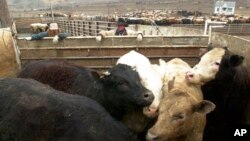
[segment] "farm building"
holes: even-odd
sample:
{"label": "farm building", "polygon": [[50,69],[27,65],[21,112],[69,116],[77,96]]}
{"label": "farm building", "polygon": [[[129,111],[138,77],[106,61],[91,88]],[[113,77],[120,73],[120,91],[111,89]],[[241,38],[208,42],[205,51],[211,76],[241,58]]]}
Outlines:
{"label": "farm building", "polygon": [[214,14],[220,14],[229,15],[233,15],[235,13],[235,9],[236,3],[235,1],[217,1],[215,4],[214,10]]}

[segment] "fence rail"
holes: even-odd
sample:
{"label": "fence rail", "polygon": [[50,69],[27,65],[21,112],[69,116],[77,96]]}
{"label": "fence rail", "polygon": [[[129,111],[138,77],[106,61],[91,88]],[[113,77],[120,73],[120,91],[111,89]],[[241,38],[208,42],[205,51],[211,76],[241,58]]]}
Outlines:
{"label": "fence rail", "polygon": [[215,32],[218,32],[231,35],[250,35],[250,24],[228,24],[230,25],[226,25],[225,27],[220,28],[216,28],[211,31]]}
{"label": "fence rail", "polygon": [[[60,17],[55,19],[55,22],[58,22],[59,26],[64,32],[68,32],[72,34],[72,36],[79,36],[83,35],[90,36],[94,36],[101,30],[109,30],[115,28],[115,22],[96,21],[76,20],[65,20],[65,18]],[[229,24],[222,27],[224,28],[219,28],[213,29],[213,32],[218,32],[231,35],[250,35],[250,24]],[[30,31],[29,25],[32,23],[38,22],[45,23],[52,22],[50,18],[24,18],[20,19],[13,19],[15,20],[18,33],[29,33]],[[171,27],[183,27],[187,28],[200,30],[204,30],[204,25],[202,24],[172,24]],[[158,26],[161,27],[165,27],[163,26]]]}
{"label": "fence rail", "polygon": [[100,31],[101,30],[110,30],[115,28],[116,23],[112,22],[95,21],[91,21],[75,20],[63,20],[58,22],[59,26],[62,30],[62,31],[66,32],[71,33],[72,36],[96,36]]}
{"label": "fence rail", "polygon": [[[114,29],[115,27],[115,23],[113,22],[93,21],[73,20],[70,21],[66,20],[61,20],[63,21],[59,21],[59,26],[64,30],[62,31],[68,32],[72,34],[72,36],[79,36],[81,35],[94,36],[101,30],[107,30]],[[222,28],[219,28],[213,29],[213,32],[218,32],[231,35],[250,35],[250,24],[229,24]],[[204,25],[202,24],[173,24],[172,27],[182,27],[195,29],[200,30],[204,30]]]}
{"label": "fence rail", "polygon": [[[215,28],[211,31],[215,32],[218,32],[231,35],[250,35],[250,24],[228,24],[223,27],[221,28]],[[182,27],[191,28],[195,29],[204,30],[204,25],[202,24],[175,24],[171,26],[176,27]]]}

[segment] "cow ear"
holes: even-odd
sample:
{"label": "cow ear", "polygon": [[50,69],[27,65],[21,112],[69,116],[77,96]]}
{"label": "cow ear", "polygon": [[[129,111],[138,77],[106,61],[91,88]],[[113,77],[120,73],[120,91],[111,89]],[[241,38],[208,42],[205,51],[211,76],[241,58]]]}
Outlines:
{"label": "cow ear", "polygon": [[166,65],[166,64],[165,60],[161,59],[159,59],[159,65],[162,66]]}
{"label": "cow ear", "polygon": [[230,65],[234,67],[241,65],[243,63],[244,57],[239,55],[232,55],[230,58]]}
{"label": "cow ear", "polygon": [[108,71],[107,71],[103,73],[100,78],[103,84],[113,84],[111,83],[115,80],[112,79],[114,79],[110,72]]}
{"label": "cow ear", "polygon": [[96,80],[99,80],[100,79],[100,75],[96,72],[95,71],[91,71],[91,73],[92,77]]}
{"label": "cow ear", "polygon": [[228,47],[226,46],[224,46],[223,49],[226,49],[224,50],[228,51]]}
{"label": "cow ear", "polygon": [[207,114],[214,110],[216,106],[215,105],[215,104],[210,101],[204,100],[202,101],[197,104],[195,104],[193,108],[194,112],[202,113],[203,114]]}
{"label": "cow ear", "polygon": [[168,91],[170,92],[174,87],[175,76],[174,75],[173,79],[168,82]]}
{"label": "cow ear", "polygon": [[208,48],[208,52],[209,51],[213,49],[213,46],[211,42],[208,46],[207,50]]}
{"label": "cow ear", "polygon": [[111,74],[109,73],[111,72],[107,71],[103,73],[105,76],[109,76]]}

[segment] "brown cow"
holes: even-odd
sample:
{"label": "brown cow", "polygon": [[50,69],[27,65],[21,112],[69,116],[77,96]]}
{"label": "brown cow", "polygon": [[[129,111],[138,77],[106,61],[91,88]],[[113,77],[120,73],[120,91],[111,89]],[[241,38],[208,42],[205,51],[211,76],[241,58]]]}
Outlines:
{"label": "brown cow", "polygon": [[186,70],[190,69],[189,65],[180,59],[175,58],[167,63],[164,63],[162,60],[159,65],[164,68],[165,72],[164,80],[163,93],[163,97],[161,100],[159,107],[159,116],[156,123],[148,132],[147,136],[147,140],[154,141],[201,141],[203,137],[203,133],[206,121],[206,114],[214,110],[215,106],[212,102],[204,100],[202,94],[200,87],[195,85],[189,85],[186,83],[185,74]]}

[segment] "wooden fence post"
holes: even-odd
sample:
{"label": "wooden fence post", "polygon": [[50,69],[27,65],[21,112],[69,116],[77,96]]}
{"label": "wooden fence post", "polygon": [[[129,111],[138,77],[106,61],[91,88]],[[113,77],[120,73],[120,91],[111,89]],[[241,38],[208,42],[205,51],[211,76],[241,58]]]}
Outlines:
{"label": "wooden fence post", "polygon": [[93,23],[89,22],[89,34],[87,35],[91,36],[92,34],[92,29],[91,31],[92,26],[90,25]]}
{"label": "wooden fence post", "polygon": [[108,29],[108,32],[111,28],[111,23],[108,23],[107,31]]}
{"label": "wooden fence post", "polygon": [[96,25],[96,35],[98,35],[99,31],[99,22],[97,20]]}
{"label": "wooden fence post", "polygon": [[84,37],[86,35],[85,30],[85,23],[87,22],[83,21],[82,23],[83,33]]}

